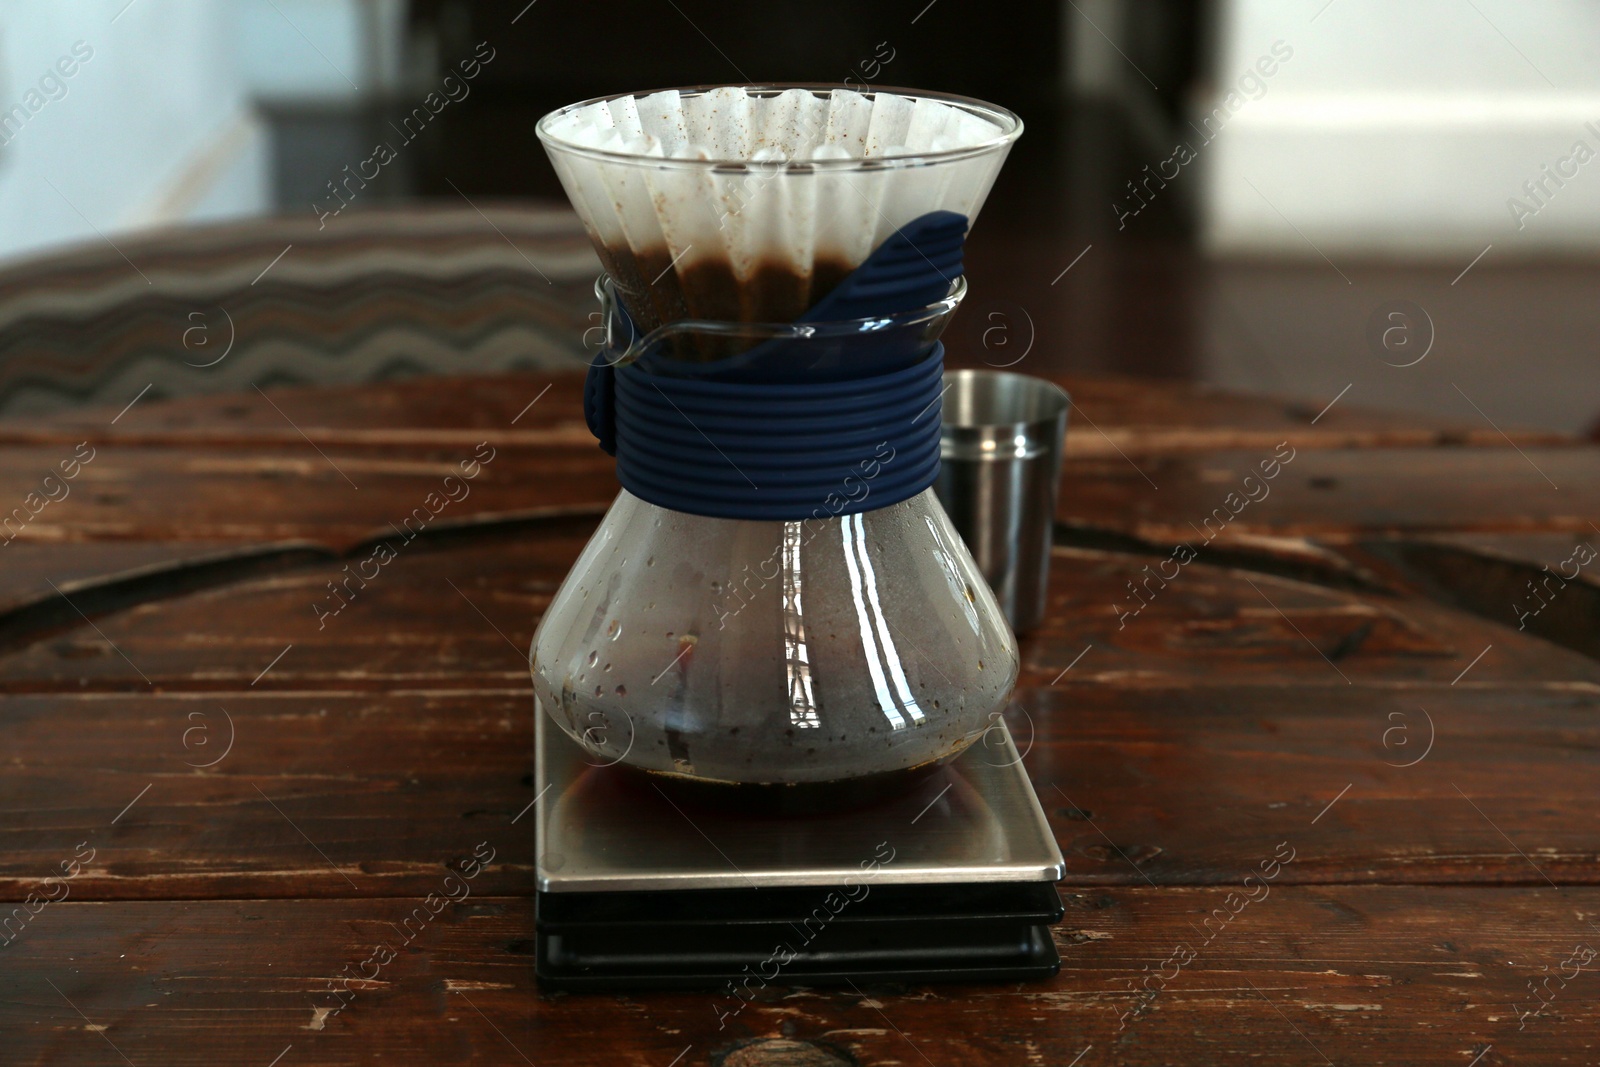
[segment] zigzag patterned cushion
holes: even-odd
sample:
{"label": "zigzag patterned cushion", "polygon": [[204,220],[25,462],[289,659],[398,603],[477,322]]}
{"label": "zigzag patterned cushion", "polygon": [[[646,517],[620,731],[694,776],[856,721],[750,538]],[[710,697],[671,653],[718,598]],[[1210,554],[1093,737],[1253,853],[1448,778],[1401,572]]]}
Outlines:
{"label": "zigzag patterned cushion", "polygon": [[297,383],[350,383],[431,374],[493,373],[522,368],[581,367],[598,263],[576,217],[565,208],[499,205],[485,208],[408,206],[347,213],[319,230],[314,220],[287,218],[158,231],[110,243],[100,240],[0,269],[0,415],[38,414],[91,404],[120,404],[153,381],[146,399]]}

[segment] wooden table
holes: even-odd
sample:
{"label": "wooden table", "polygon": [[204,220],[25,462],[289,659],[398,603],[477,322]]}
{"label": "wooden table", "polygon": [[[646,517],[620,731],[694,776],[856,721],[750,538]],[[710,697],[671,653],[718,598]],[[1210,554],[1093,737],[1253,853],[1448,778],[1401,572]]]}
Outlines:
{"label": "wooden table", "polygon": [[[524,654],[541,611],[618,487],[581,423],[576,378],[515,376],[205,397],[0,425],[0,513],[61,484],[0,553],[0,722],[4,722],[0,886],[19,906],[0,935],[0,1060],[8,1064],[728,1064],[1592,1064],[1600,1015],[1600,900],[1599,560],[1563,583],[1550,578],[1583,542],[1600,547],[1600,451],[1564,438],[1382,416],[1345,397],[1328,410],[1147,383],[1068,381],[1076,399],[1047,626],[1027,639],[1012,725],[1067,860],[1059,978],[1028,985],[771,991],[721,1030],[709,995],[543,996],[533,980],[532,705]],[[495,453],[479,478],[335,617],[319,619],[311,607],[484,441]],[[403,942],[398,928],[457,871],[472,891]],[[1200,551],[1162,586],[1176,544]],[[358,974],[341,1011],[331,981]],[[1277,455],[1276,478],[1244,482]],[[65,460],[76,477],[45,484]],[[371,965],[375,945],[405,946]]]}

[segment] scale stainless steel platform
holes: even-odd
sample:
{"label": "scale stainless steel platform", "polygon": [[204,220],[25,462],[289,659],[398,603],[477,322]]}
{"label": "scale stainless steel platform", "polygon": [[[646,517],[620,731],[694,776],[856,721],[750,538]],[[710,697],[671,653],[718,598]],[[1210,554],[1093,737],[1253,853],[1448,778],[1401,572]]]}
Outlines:
{"label": "scale stainless steel platform", "polygon": [[643,771],[603,765],[537,712],[537,977],[547,988],[581,990],[725,986],[735,996],[767,984],[818,985],[850,982],[1013,981],[1054,975],[1060,963],[1048,929],[1063,913],[1053,884],[1063,876],[1064,862],[1012,739],[1001,720],[976,745],[905,793],[867,806],[824,815],[775,816],[687,803],[663,791]]}

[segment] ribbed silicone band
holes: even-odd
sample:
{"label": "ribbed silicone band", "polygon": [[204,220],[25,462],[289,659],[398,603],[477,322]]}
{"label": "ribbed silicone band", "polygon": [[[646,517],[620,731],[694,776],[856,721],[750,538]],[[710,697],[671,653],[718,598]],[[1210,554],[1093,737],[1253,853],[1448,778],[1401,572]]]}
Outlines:
{"label": "ribbed silicone band", "polygon": [[[906,500],[932,485],[939,471],[943,345],[935,342],[928,355],[910,367],[876,376],[844,381],[775,384],[716,381],[652,374],[636,364],[592,367],[588,401],[591,427],[602,441],[614,441],[618,478],[628,492],[668,510],[729,519],[792,521],[864,512]],[[609,392],[609,405],[595,403]]]}

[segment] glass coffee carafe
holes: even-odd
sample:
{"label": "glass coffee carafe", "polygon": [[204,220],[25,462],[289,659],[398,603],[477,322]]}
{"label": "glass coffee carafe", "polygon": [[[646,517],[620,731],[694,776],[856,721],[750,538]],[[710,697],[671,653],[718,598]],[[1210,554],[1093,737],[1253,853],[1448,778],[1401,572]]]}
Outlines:
{"label": "glass coffee carafe", "polygon": [[[1006,111],[976,102],[930,94],[859,93],[804,87],[743,87],[612,98],[564,108],[540,121],[539,133],[609,272],[600,286],[608,342],[591,373],[591,425],[616,454],[622,490],[551,603],[534,637],[530,663],[539,707],[598,764],[627,766],[709,795],[766,797],[788,807],[893,789],[955,757],[993,725],[1018,675],[1017,645],[993,596],[929,487],[937,467],[939,336],[966,291],[963,279],[910,257],[868,278],[875,254],[932,211],[974,218],[1021,123]],[[928,270],[939,294],[932,300],[837,318],[821,313],[848,291],[865,298],[837,305],[854,313],[896,287],[860,283]]]}

